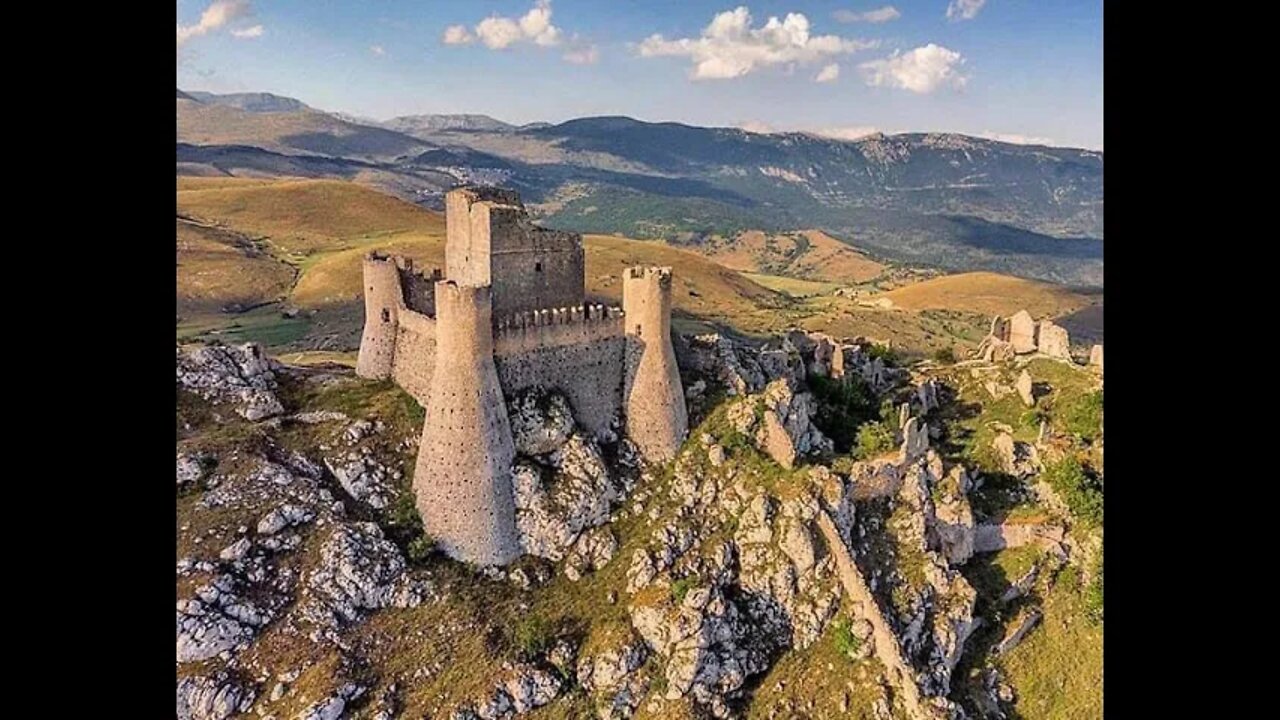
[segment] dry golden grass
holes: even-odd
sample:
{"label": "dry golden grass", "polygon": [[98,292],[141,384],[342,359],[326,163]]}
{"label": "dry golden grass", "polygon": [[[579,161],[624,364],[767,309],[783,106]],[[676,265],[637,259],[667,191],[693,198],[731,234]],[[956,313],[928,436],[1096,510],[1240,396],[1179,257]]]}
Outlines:
{"label": "dry golden grass", "polygon": [[412,204],[352,183],[327,180],[301,180],[260,183],[255,181],[226,183],[216,179],[192,178],[185,184],[191,189],[178,189],[178,213],[223,225],[234,231],[254,237],[266,236],[281,254],[303,257],[316,253],[340,250],[388,237],[413,234],[443,237],[444,221],[441,215],[425,211]]}
{"label": "dry golden grass", "polygon": [[945,309],[993,315],[1010,315],[1024,308],[1035,318],[1060,316],[1089,305],[1092,301],[1089,297],[1071,291],[1063,287],[989,272],[971,272],[938,277],[895,289],[880,296],[890,299],[896,308],[915,311],[935,309]]}
{"label": "dry golden grass", "polygon": [[258,254],[238,236],[215,228],[202,227],[178,220],[176,224],[177,258],[177,309],[180,314],[213,311],[231,303],[249,306],[282,298],[288,293],[294,278],[294,269],[265,254]]}
{"label": "dry golden grass", "polygon": [[759,231],[747,231],[730,240],[724,239],[712,242],[702,248],[702,253],[725,267],[744,272],[776,275],[842,284],[856,284],[873,280],[884,273],[886,266],[867,257],[855,249],[820,231],[808,230],[795,233],[769,234]]}

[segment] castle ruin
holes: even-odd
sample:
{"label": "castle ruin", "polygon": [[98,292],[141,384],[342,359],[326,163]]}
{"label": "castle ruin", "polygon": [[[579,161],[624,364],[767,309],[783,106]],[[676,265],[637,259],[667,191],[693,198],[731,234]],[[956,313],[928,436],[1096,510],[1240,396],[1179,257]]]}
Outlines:
{"label": "castle ruin", "polygon": [[505,398],[534,387],[560,391],[570,403],[577,423],[600,439],[610,439],[617,423],[647,461],[662,462],[673,458],[687,433],[687,413],[670,335],[671,268],[633,267],[623,271],[623,308],[586,303],[582,236],[534,226],[516,192],[490,187],[464,187],[447,193],[445,270],[419,274],[408,259],[371,253],[363,261],[365,320],[356,371],[361,378],[392,379],[426,409],[413,486],[426,531],[450,557],[483,565],[508,563],[520,555],[511,474],[515,451]]}

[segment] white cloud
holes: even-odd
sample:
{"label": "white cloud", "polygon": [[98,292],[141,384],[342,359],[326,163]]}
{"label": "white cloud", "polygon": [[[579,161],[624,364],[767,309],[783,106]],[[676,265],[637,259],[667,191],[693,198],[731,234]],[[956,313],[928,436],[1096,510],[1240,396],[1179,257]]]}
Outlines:
{"label": "white cloud", "polygon": [[192,39],[222,28],[232,21],[250,13],[250,5],[249,0],[216,0],[204,10],[197,24],[188,26],[177,25],[177,45],[180,46]]}
{"label": "white cloud", "polygon": [[656,33],[638,45],[640,57],[687,56],[694,63],[689,75],[693,79],[727,79],[743,76],[759,68],[778,65],[809,64],[876,46],[876,42],[842,38],[834,35],[811,36],[809,20],[801,13],[790,13],[781,21],[772,16],[760,28],[753,28],[751,15],[746,7],[741,6],[733,10],[717,13],[699,37],[669,40]]}
{"label": "white cloud", "polygon": [[377,56],[385,56],[385,49],[380,45],[370,45],[370,52]]}
{"label": "white cloud", "polygon": [[472,43],[474,38],[466,27],[462,25],[454,25],[446,28],[441,41],[449,45],[463,45]]}
{"label": "white cloud", "polygon": [[573,64],[586,65],[594,64],[598,61],[599,55],[598,48],[594,45],[580,45],[576,43],[561,56],[565,61]]}
{"label": "white cloud", "polygon": [[1057,142],[1050,138],[1038,136],[1031,136],[1013,133],[1001,133],[985,130],[975,135],[978,137],[1001,142],[1023,145],[1034,145],[1057,146]]}
{"label": "white cloud", "polygon": [[[562,43],[562,30],[551,23],[552,15],[551,0],[535,0],[534,6],[519,18],[494,15],[479,21],[470,31],[465,25],[454,25],[446,28],[441,41],[449,45],[466,45],[478,40],[490,49],[502,50],[521,43],[530,43],[543,47],[555,47]],[[575,57],[580,58],[580,53],[571,52]]]}
{"label": "white cloud", "polygon": [[849,23],[864,22],[876,24],[892,21],[901,17],[901,12],[891,5],[887,5],[876,9],[864,11],[857,11],[845,9],[836,10],[833,14],[834,19],[842,23]]}
{"label": "white cloud", "polygon": [[958,90],[965,85],[968,78],[960,74],[957,68],[965,62],[958,52],[931,43],[904,53],[895,52],[888,57],[862,63],[859,67],[868,85],[905,89],[920,94],[927,94],[948,86]]}
{"label": "white cloud", "polygon": [[263,25],[256,25],[243,29],[233,30],[231,34],[235,37],[242,39],[252,39],[262,37],[265,31]]}
{"label": "white cloud", "polygon": [[973,19],[979,13],[986,3],[986,0],[950,0],[946,10],[946,17],[953,22]]}
{"label": "white cloud", "polygon": [[849,126],[845,127],[835,127],[821,128],[810,131],[811,134],[822,137],[832,139],[850,141],[861,139],[881,132],[881,130],[872,126]]}
{"label": "white cloud", "polygon": [[824,66],[814,79],[815,82],[822,83],[826,83],[834,81],[839,77],[840,67],[838,63],[833,63]]}

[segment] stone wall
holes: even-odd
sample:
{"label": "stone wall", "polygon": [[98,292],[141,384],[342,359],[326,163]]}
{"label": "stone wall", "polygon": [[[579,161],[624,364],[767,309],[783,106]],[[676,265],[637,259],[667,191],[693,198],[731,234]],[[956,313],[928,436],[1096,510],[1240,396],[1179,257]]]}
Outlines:
{"label": "stone wall", "polygon": [[435,283],[443,278],[440,269],[434,269],[429,273],[422,273],[414,270],[410,259],[405,258],[403,266],[399,268],[399,280],[401,285],[404,305],[409,309],[430,317],[435,317],[435,302],[434,297]]}
{"label": "stone wall", "polygon": [[[429,396],[430,386],[436,359],[436,321],[430,317],[406,308],[401,310],[399,317],[399,326],[396,338],[396,350],[391,375],[395,383],[415,398],[425,408]],[[431,295],[434,306],[434,289]]]}
{"label": "stone wall", "polygon": [[522,310],[581,305],[585,298],[584,275],[584,255],[580,235],[541,228],[532,223],[518,197],[512,192],[493,189],[462,188],[452,191],[446,196],[447,224],[446,267],[448,278],[467,285],[491,285],[495,317],[500,317]]}
{"label": "stone wall", "polygon": [[622,411],[624,345],[622,310],[597,305],[522,313],[500,321],[495,331],[495,360],[502,389],[508,397],[533,386],[559,390],[568,400],[578,423],[601,438]]}

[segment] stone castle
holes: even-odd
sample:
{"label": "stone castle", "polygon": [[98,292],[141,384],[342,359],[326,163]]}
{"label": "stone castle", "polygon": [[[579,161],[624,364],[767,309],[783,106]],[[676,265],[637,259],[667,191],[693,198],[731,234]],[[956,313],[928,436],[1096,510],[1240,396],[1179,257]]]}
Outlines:
{"label": "stone castle", "polygon": [[688,431],[684,395],[671,340],[671,268],[631,267],[622,272],[623,308],[586,303],[582,236],[534,226],[515,192],[489,187],[464,187],[447,193],[445,270],[419,274],[408,259],[372,253],[363,262],[365,322],[356,371],[360,377],[393,380],[423,405],[426,414],[413,485],[425,530],[449,556],[483,565],[508,563],[520,555],[511,474],[515,451],[505,399],[530,388],[560,391],[568,400],[577,423],[603,440],[611,437],[617,423],[647,461],[660,462],[673,458]]}

